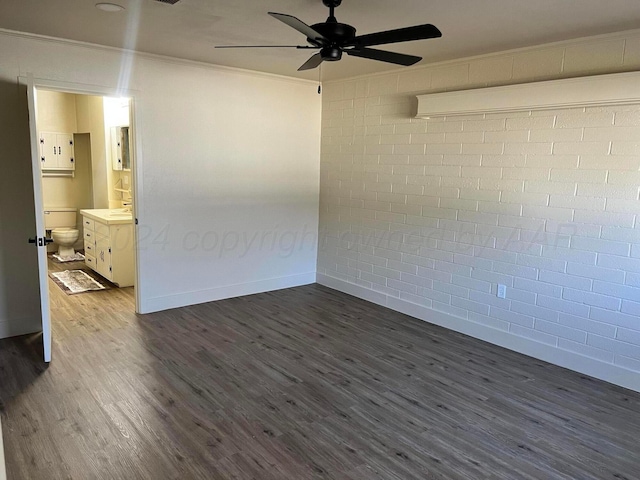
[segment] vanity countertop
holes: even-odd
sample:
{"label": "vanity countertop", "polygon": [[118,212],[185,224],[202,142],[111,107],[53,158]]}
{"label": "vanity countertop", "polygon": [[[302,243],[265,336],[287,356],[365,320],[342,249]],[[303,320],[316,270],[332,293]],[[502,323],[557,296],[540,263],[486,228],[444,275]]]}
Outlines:
{"label": "vanity countertop", "polygon": [[132,213],[124,211],[123,209],[84,209],[80,210],[80,214],[91,219],[107,225],[127,224],[132,223]]}

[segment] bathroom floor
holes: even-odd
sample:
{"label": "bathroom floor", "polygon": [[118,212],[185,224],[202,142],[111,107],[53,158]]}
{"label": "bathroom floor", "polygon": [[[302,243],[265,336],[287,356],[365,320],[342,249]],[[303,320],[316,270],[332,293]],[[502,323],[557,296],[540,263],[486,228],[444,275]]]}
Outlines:
{"label": "bathroom floor", "polygon": [[[95,274],[99,282],[108,288],[104,290],[86,292],[74,295],[68,295],[49,277],[50,305],[52,320],[62,320],[66,318],[78,318],[78,310],[90,312],[94,315],[100,311],[106,311],[110,312],[117,311],[135,312],[135,304],[134,287],[120,288],[106,279]],[[90,270],[83,261],[66,262],[62,263],[57,261],[49,253],[48,258],[48,273],[81,269]],[[58,327],[62,323],[56,322],[54,326]]]}

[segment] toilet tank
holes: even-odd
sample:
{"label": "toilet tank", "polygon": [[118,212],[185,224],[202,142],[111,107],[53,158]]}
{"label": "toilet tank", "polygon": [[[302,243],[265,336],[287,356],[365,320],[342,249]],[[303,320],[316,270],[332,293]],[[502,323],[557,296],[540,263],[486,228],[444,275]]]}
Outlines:
{"label": "toilet tank", "polygon": [[45,229],[50,230],[56,228],[75,228],[77,224],[76,219],[77,209],[61,207],[49,208],[45,207],[44,211],[45,223]]}

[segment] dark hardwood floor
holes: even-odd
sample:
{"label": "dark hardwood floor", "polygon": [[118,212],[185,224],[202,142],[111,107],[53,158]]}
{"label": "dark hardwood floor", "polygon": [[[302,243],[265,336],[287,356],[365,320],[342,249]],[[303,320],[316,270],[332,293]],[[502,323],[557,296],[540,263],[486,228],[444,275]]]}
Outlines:
{"label": "dark hardwood floor", "polygon": [[118,289],[68,296],[51,283],[53,323],[53,362],[46,368],[41,362],[39,336],[0,340],[0,404],[9,479],[343,479],[348,480],[457,478],[554,479],[639,479],[640,395],[431,325],[317,285],[301,287],[140,316],[134,314],[133,289]]}

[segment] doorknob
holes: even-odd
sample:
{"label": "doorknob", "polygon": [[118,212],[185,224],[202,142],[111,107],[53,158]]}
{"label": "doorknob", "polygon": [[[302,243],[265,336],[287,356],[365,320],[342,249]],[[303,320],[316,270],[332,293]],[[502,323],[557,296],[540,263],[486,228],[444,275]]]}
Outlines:
{"label": "doorknob", "polygon": [[28,239],[28,243],[32,244],[36,244],[36,245],[41,247],[53,242],[53,239],[48,238],[44,237],[31,237]]}

